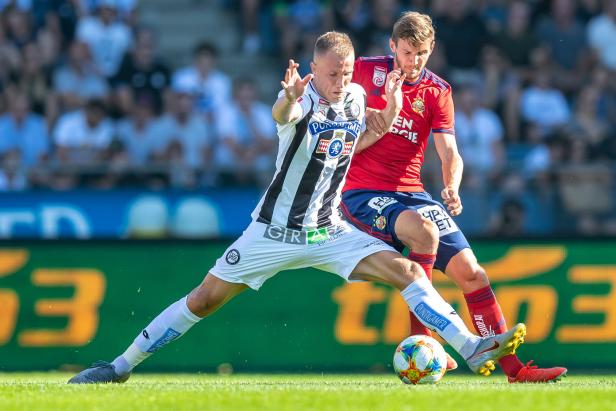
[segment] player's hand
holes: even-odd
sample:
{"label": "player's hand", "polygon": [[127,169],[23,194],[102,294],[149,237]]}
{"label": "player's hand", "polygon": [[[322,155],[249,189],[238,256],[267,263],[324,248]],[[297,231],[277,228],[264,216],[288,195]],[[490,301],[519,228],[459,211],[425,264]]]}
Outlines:
{"label": "player's hand", "polygon": [[384,116],[381,111],[371,109],[367,109],[366,114],[366,126],[368,130],[372,130],[376,134],[380,136],[385,134],[388,131],[386,122]]}
{"label": "player's hand", "polygon": [[398,110],[402,107],[402,101],[403,97],[402,90],[402,85],[406,78],[406,74],[402,73],[400,69],[396,69],[388,73],[386,81],[386,85],[385,90],[388,103],[393,102]]}
{"label": "player's hand", "polygon": [[289,66],[286,71],[284,81],[281,81],[281,85],[285,91],[285,97],[290,102],[294,102],[304,94],[305,87],[312,78],[314,74],[308,74],[303,78],[301,78],[297,70],[300,65],[290,58],[289,62]]}
{"label": "player's hand", "polygon": [[450,187],[446,187],[441,191],[441,195],[448,210],[451,216],[457,216],[461,214],[463,207],[458,192],[454,189]]}

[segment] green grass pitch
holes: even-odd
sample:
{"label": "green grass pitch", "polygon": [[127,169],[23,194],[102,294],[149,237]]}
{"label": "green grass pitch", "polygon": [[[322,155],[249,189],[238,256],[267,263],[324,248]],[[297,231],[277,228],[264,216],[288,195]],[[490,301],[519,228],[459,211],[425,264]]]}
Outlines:
{"label": "green grass pitch", "polygon": [[394,375],[257,375],[237,374],[228,376],[197,374],[136,374],[125,384],[73,386],[65,384],[70,374],[58,373],[0,373],[0,411],[91,410],[111,411],[146,410],[243,410],[394,410],[519,411],[616,410],[616,375],[573,375],[556,384],[530,385],[509,385],[501,374],[486,378],[467,375],[448,375],[441,383],[431,386],[405,386]]}

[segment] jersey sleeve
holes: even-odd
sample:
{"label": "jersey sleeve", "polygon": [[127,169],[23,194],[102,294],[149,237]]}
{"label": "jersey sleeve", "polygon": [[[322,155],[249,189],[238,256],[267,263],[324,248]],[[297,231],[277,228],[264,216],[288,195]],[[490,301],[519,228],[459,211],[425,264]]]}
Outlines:
{"label": "jersey sleeve", "polygon": [[445,133],[455,135],[454,124],[454,106],[450,87],[449,87],[441,93],[440,93],[436,100],[432,120],[431,129],[433,133]]}
{"label": "jersey sleeve", "polygon": [[[302,96],[298,98],[297,102],[298,102],[301,108],[301,112],[302,112],[300,117],[294,121],[288,124],[295,124],[302,120],[309,112],[312,106],[311,100],[308,94],[307,88]],[[283,88],[278,94],[278,99],[285,97],[285,91]]]}

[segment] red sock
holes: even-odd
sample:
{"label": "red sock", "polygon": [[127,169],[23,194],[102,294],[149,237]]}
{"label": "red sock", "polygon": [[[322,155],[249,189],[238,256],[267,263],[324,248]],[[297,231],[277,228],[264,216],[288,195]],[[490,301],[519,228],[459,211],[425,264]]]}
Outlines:
{"label": "red sock", "polygon": [[[490,286],[489,285],[480,289],[470,293],[464,294],[474,327],[481,336],[485,336],[503,333],[508,329],[500,307]],[[518,359],[516,355],[512,354],[504,357],[498,361],[503,370],[508,376],[515,377],[520,369],[523,367],[523,363]]]}
{"label": "red sock", "polygon": [[[432,269],[436,258],[436,254],[421,254],[410,251],[408,258],[412,261],[416,262],[423,268],[426,273],[426,275],[431,282],[432,278]],[[419,334],[423,335],[432,336],[431,331],[417,319],[415,315],[409,310],[410,320],[410,335],[414,335]]]}

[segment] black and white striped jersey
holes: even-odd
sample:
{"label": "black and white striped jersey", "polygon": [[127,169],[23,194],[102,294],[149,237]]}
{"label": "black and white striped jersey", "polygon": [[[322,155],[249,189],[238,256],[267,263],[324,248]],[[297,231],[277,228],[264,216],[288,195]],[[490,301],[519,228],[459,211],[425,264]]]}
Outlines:
{"label": "black and white striped jersey", "polygon": [[[270,185],[252,214],[253,221],[299,230],[320,228],[340,223],[340,218],[337,208],[340,202],[341,192],[357,139],[364,127],[366,99],[365,93],[362,87],[353,83],[348,86],[345,98],[340,103],[331,103],[319,95],[311,81],[298,101],[302,109],[302,116],[294,122],[277,126],[279,138],[279,146],[276,164],[276,172]],[[284,95],[284,89],[278,96]]]}

